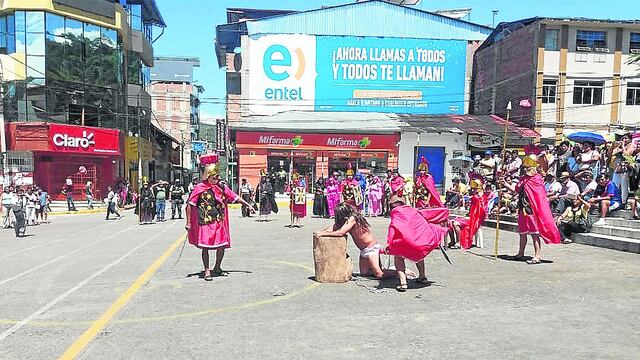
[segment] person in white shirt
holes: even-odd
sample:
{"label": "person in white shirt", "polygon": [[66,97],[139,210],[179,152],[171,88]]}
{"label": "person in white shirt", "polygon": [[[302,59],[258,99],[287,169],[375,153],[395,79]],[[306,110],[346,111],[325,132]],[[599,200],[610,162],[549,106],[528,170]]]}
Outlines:
{"label": "person in white shirt", "polygon": [[106,220],[109,220],[110,213],[114,213],[117,217],[120,220],[121,216],[117,211],[117,196],[115,192],[113,191],[111,186],[108,186],[107,205],[107,209]]}
{"label": "person in white shirt", "polygon": [[[241,181],[240,190],[240,194],[243,200],[244,200],[248,203],[250,203],[252,198],[253,190],[251,184],[247,182],[247,179],[243,178]],[[243,203],[242,208],[242,216],[245,217],[250,217],[250,209],[246,206]]]}
{"label": "person in white shirt", "polygon": [[16,201],[16,197],[13,191],[13,187],[8,186],[5,187],[0,199],[3,218],[3,228],[7,228],[11,227],[13,222],[12,215],[12,208]]}
{"label": "person in white shirt", "polygon": [[32,188],[28,188],[26,196],[26,218],[27,224],[36,225],[36,202],[39,206],[39,200],[36,194],[34,193]]}
{"label": "person in white shirt", "polygon": [[597,182],[593,178],[591,171],[587,167],[587,171],[584,171],[576,175],[576,177],[582,186],[582,191],[579,196],[585,200],[588,200],[595,195],[595,192],[598,186]]}
{"label": "person in white shirt", "polygon": [[583,150],[578,159],[579,164],[587,164],[592,171],[594,177],[598,176],[599,166],[598,166],[600,159],[600,153],[594,149],[595,145],[592,141],[584,141],[583,144]]}

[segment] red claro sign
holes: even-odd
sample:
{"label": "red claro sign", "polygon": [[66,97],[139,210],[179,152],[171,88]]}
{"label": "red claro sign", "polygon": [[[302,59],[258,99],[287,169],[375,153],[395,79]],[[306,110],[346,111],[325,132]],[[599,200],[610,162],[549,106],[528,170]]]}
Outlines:
{"label": "red claro sign", "polygon": [[120,132],[117,130],[100,128],[55,124],[49,124],[49,145],[50,151],[56,152],[79,153],[89,153],[109,155],[121,155],[120,144]]}

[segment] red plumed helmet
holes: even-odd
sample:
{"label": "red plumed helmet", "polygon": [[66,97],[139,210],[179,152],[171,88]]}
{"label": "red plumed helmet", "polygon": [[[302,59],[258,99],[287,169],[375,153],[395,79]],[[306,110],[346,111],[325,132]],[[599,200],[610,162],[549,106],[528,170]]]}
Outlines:
{"label": "red plumed helmet", "polygon": [[428,171],[429,169],[429,165],[427,159],[426,160],[425,156],[421,156],[420,164],[418,166],[418,171]]}

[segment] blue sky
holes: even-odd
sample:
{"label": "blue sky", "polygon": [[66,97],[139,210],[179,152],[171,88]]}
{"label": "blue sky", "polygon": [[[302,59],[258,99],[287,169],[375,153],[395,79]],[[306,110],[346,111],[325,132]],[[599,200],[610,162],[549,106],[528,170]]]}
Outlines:
{"label": "blue sky", "polygon": [[[355,2],[344,0],[176,0],[156,0],[167,26],[163,35],[154,45],[156,56],[196,56],[200,58],[201,67],[196,69],[194,74],[198,84],[206,88],[202,98],[225,98],[225,71],[218,68],[214,47],[215,25],[226,23],[226,8],[235,7],[303,10]],[[589,1],[579,0],[537,0],[533,1],[501,0],[424,0],[416,7],[425,10],[460,8],[473,8],[470,21],[491,26],[493,9],[499,10],[496,22],[509,21],[536,16],[553,16],[582,17],[616,19],[640,18],[640,12],[629,11],[637,0],[610,0],[606,1],[594,0]],[[223,117],[224,107],[222,100],[204,99],[201,109],[203,118]],[[160,34],[158,29],[154,35]]]}

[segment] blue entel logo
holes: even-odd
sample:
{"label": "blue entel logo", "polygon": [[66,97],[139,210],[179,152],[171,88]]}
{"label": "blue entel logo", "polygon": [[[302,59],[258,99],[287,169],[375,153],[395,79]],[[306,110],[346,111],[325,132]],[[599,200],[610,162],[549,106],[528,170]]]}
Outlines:
{"label": "blue entel logo", "polygon": [[[290,72],[292,65],[292,54],[285,46],[276,44],[267,48],[263,57],[263,69],[266,76],[270,79],[276,81],[283,81],[289,79],[291,75]],[[291,88],[284,86],[282,87],[269,87],[265,89],[264,95],[266,100],[303,100],[302,87],[295,87]],[[296,48],[294,51],[298,61],[298,67],[293,75],[296,80],[300,80],[304,74],[306,63],[304,54],[300,48]]]}

